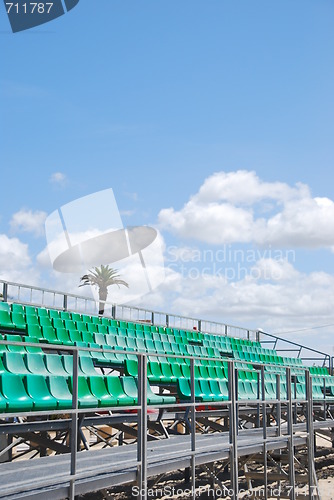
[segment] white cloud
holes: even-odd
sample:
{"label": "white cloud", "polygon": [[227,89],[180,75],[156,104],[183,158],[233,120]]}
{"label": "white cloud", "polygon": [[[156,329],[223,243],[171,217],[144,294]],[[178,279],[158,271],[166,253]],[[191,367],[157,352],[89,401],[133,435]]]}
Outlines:
{"label": "white cloud", "polygon": [[0,234],[0,279],[2,279],[20,283],[24,283],[37,285],[39,281],[39,272],[34,267],[31,258],[30,258],[28,245],[23,243],[17,238],[11,238],[4,234]]}
{"label": "white cloud", "polygon": [[56,172],[52,174],[50,178],[50,182],[59,185],[64,185],[67,179],[66,175],[64,173],[60,172]]}
{"label": "white cloud", "polygon": [[44,234],[44,223],[47,216],[47,213],[43,211],[36,211],[21,209],[12,216],[10,223],[12,229],[18,231],[33,233],[36,237]]}
{"label": "white cloud", "polygon": [[218,245],[228,243],[247,243],[280,245],[313,248],[334,246],[334,202],[327,198],[312,198],[309,188],[305,185],[300,183],[292,187],[282,182],[263,182],[254,172],[244,171],[229,172],[218,172],[206,179],[196,194],[179,210],[172,208],[162,209],[159,214],[159,222],[162,228],[169,230],[180,237]]}

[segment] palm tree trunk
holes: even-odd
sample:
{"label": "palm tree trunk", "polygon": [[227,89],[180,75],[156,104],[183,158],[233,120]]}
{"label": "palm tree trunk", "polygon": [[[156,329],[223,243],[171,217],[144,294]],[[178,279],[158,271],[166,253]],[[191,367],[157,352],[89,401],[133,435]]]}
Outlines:
{"label": "palm tree trunk", "polygon": [[99,315],[103,316],[104,314],[105,306],[105,302],[107,299],[108,291],[107,289],[102,287],[103,288],[99,288]]}

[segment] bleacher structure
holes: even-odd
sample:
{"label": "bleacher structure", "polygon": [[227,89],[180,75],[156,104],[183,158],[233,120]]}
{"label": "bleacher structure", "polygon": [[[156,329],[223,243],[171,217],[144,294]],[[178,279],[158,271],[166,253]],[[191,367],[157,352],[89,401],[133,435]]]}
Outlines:
{"label": "bleacher structure", "polygon": [[122,306],[112,306],[103,317],[96,315],[93,299],[2,281],[2,300],[0,306],[0,498],[64,499],[99,490],[111,491],[123,485],[136,485],[139,498],[147,498],[148,488],[158,484],[172,472],[184,470],[184,479],[190,487],[190,498],[198,498],[198,475],[206,472],[211,489],[225,498],[238,498],[241,486],[251,491],[257,486],[263,498],[276,496],[280,498],[297,498],[301,491],[305,498],[319,498],[314,462],[315,438],[318,432],[332,441],[334,392],[331,359],[329,355],[265,333],[221,324]]}

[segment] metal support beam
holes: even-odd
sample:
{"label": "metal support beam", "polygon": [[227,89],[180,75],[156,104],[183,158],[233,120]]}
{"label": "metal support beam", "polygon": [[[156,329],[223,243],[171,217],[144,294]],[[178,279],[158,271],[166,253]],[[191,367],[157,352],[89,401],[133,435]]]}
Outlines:
{"label": "metal support beam", "polygon": [[190,414],[191,412],[191,450],[192,454],[191,459],[191,470],[192,492],[191,499],[195,500],[196,496],[195,490],[196,488],[196,471],[195,473],[196,461],[195,455],[196,449],[196,419],[195,396],[195,380],[194,363],[194,359],[191,359],[190,362],[191,386],[191,402],[192,404]]}
{"label": "metal support beam", "polygon": [[143,355],[138,355],[138,406],[140,407],[138,410],[138,430],[137,453],[138,466],[137,469],[137,480],[139,488],[139,498],[142,500],[147,500],[147,368],[146,357]]}
{"label": "metal support beam", "polygon": [[287,402],[287,422],[288,444],[289,470],[289,499],[294,500],[296,495],[295,488],[295,477],[294,454],[294,442],[293,419],[293,405],[292,401],[291,374],[291,370],[288,366],[286,369]]}
{"label": "metal support beam", "polygon": [[[70,443],[71,451],[70,472],[71,476],[73,476],[75,476],[76,472],[77,450],[78,442],[78,416],[77,412],[78,406],[78,366],[79,358],[77,348],[73,352],[73,377],[72,404],[71,429],[71,439]],[[71,478],[70,485],[70,492],[69,496],[70,500],[75,500],[75,481],[74,477]]]}
{"label": "metal support beam", "polygon": [[229,435],[230,449],[230,473],[232,489],[232,496],[233,500],[237,500],[238,496],[238,461],[237,438],[237,429],[238,425],[237,420],[237,410],[236,387],[236,382],[234,362],[230,361],[228,363],[228,381],[229,399],[230,403],[229,407],[230,413],[229,417],[230,423]]}

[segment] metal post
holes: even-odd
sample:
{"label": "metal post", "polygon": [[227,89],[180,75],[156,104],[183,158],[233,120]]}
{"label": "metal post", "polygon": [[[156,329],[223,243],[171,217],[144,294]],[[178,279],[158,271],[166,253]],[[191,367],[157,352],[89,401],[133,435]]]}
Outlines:
{"label": "metal post", "polygon": [[290,483],[289,485],[290,491],[289,496],[291,500],[295,500],[295,479],[294,456],[294,447],[293,424],[293,408],[292,401],[291,378],[291,370],[288,366],[286,369],[287,399],[287,420],[288,442],[289,464],[289,479]]}
{"label": "metal post", "polygon": [[8,283],[3,283],[3,301],[7,302],[8,298]]}
{"label": "metal post", "polygon": [[313,496],[313,492],[315,484],[313,475],[314,453],[314,437],[313,414],[313,405],[312,386],[312,382],[309,370],[305,370],[306,397],[306,418],[307,440],[308,471],[308,478],[309,492],[308,496],[309,500],[312,500]]}
{"label": "metal post", "polygon": [[232,497],[235,500],[238,498],[238,461],[237,438],[237,407],[236,396],[235,375],[234,362],[230,361],[228,363],[228,381],[229,399],[230,403],[229,408],[230,427],[229,431],[230,445],[230,467],[231,469],[230,474],[233,494]]}
{"label": "metal post", "polygon": [[202,329],[202,320],[198,320],[198,331],[201,331]]}
{"label": "metal post", "polygon": [[153,326],[154,324],[154,320],[155,322],[154,317],[154,313],[152,310],[151,317],[151,322]]}
{"label": "metal post", "polygon": [[170,315],[166,314],[166,327],[169,327],[169,316]]}
{"label": "metal post", "polygon": [[[71,463],[70,472],[71,476],[75,476],[76,472],[77,449],[78,445],[78,416],[77,412],[78,406],[78,364],[79,358],[77,348],[73,352],[73,368],[72,391],[72,405],[71,428]],[[69,496],[70,500],[75,500],[75,478],[72,478],[70,482],[70,494]]]}
{"label": "metal post", "polygon": [[195,450],[196,452],[196,419],[195,396],[195,379],[194,364],[194,360],[195,359],[191,358],[190,363],[191,385],[191,404],[192,402],[191,411],[191,453],[192,451],[191,460],[191,468],[192,492],[191,496],[193,500],[195,500],[196,496],[196,473],[195,469],[196,465]]}
{"label": "metal post", "polygon": [[264,496],[265,500],[267,500],[268,496],[268,487],[267,468],[268,470],[267,463],[267,445],[266,441],[267,437],[267,423],[266,404],[265,383],[264,376],[265,372],[264,369],[264,365],[261,365],[261,388],[262,410],[262,416],[263,438],[263,447],[264,469]]}
{"label": "metal post", "polygon": [[111,314],[113,319],[117,318],[116,317],[116,305],[112,305],[112,310]]}
{"label": "metal post", "polygon": [[68,300],[67,300],[68,298],[66,294],[64,294],[63,299],[63,310],[66,311],[67,311],[68,304]]}
{"label": "metal post", "polygon": [[138,405],[139,406],[138,413],[138,430],[137,449],[138,469],[137,471],[138,483],[140,491],[139,498],[142,500],[147,500],[147,368],[146,357],[141,353],[138,357]]}

